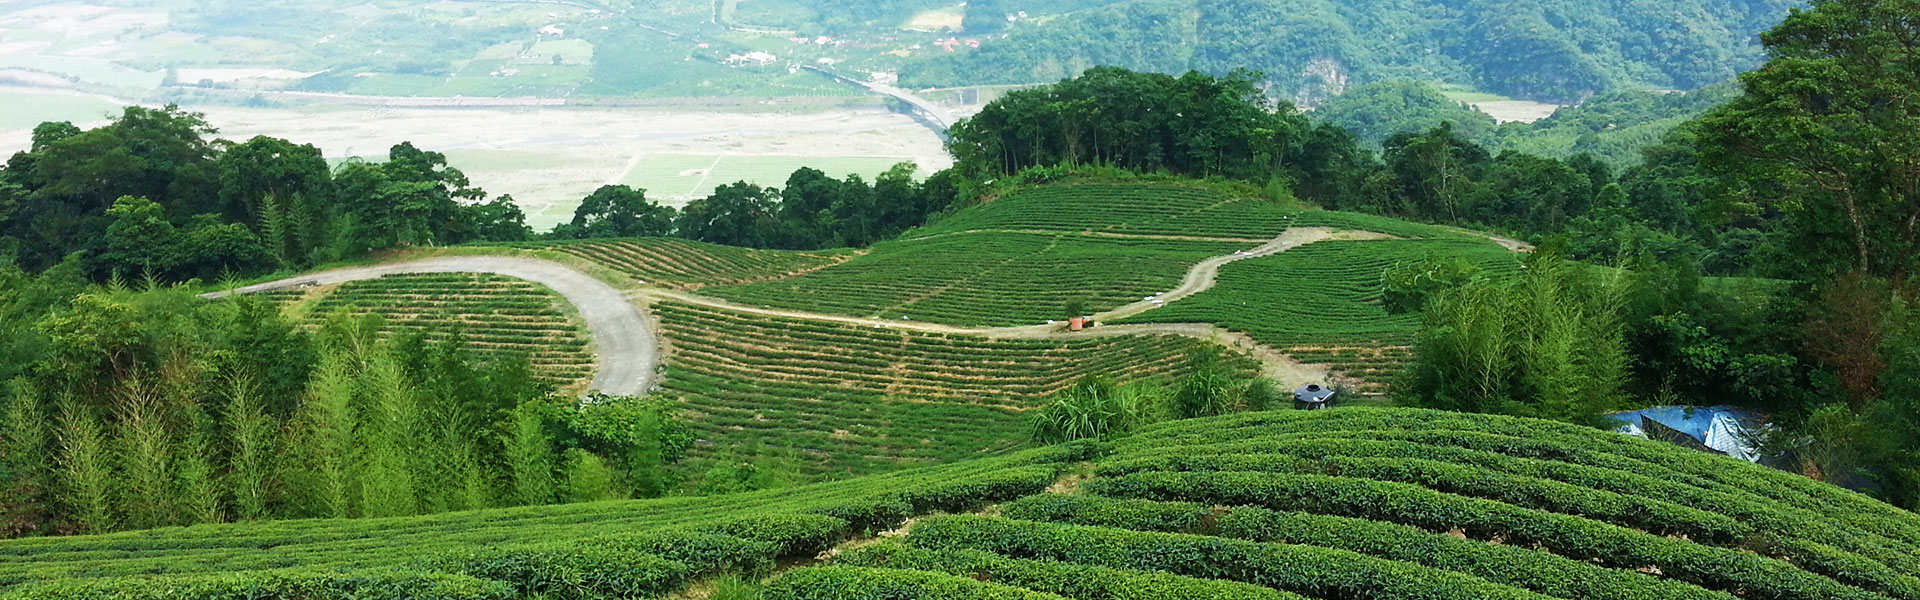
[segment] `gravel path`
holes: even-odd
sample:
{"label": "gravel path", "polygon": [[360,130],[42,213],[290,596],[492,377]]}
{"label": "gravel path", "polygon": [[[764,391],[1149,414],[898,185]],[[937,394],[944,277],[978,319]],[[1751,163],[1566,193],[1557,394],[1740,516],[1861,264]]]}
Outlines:
{"label": "gravel path", "polygon": [[[588,326],[597,351],[599,368],[591,387],[595,390],[614,395],[642,395],[649,390],[658,360],[658,343],[640,309],[611,285],[556,262],[529,258],[481,256],[458,256],[433,258],[331,270],[239,288],[232,292],[249,293],[278,289],[337,284],[399,274],[446,273],[486,273],[518,278],[542,284],[556,291],[573,304]],[[229,291],[205,295],[211,298],[225,296]]]}

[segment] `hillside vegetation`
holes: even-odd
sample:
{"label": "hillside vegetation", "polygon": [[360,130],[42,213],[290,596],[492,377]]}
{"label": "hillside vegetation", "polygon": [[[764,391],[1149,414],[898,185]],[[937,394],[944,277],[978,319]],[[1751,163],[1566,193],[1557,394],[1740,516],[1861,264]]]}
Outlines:
{"label": "hillside vegetation", "polygon": [[[808,320],[755,316],[696,306],[667,303],[654,305],[671,355],[660,394],[680,399],[696,434],[713,443],[693,448],[694,458],[739,462],[758,457],[790,462],[804,476],[864,474],[979,457],[1020,448],[1026,440],[1028,412],[1070,382],[1089,375],[1101,375],[1123,384],[1163,385],[1192,371],[1189,356],[1213,351],[1209,342],[1178,336],[1134,336],[1069,340],[1017,340],[884,329]],[[1255,371],[1247,358],[1235,357],[1228,363],[1235,375],[1249,376]]]}
{"label": "hillside vegetation", "polygon": [[976,326],[1032,325],[1069,318],[1068,305],[1079,305],[1083,316],[1118,307],[1175,288],[1193,265],[1205,259],[1252,249],[1298,225],[1373,232],[1394,236],[1471,239],[1462,233],[1437,227],[1361,214],[1302,210],[1246,192],[1229,193],[1196,182],[1103,180],[1097,177],[1071,177],[1059,182],[1010,185],[1004,194],[906,233],[901,240],[875,245],[868,254],[794,278],[748,285],[706,288],[702,292],[746,304],[838,314]]}
{"label": "hillside vegetation", "polygon": [[676,238],[613,238],[599,239],[504,244],[513,248],[559,252],[594,262],[645,283],[686,289],[780,279],[840,263],[854,255],[846,249],[808,252],[765,250],[726,246]]}
{"label": "hillside vegetation", "polygon": [[1217,287],[1162,308],[1124,319],[1120,323],[1169,322],[1210,323],[1247,334],[1255,340],[1306,362],[1328,363],[1345,374],[1369,382],[1375,391],[1384,389],[1411,356],[1410,348],[1422,317],[1416,313],[1391,313],[1381,300],[1385,285],[1382,273],[1395,266],[1435,259],[1461,259],[1500,275],[1513,274],[1520,265],[1512,252],[1484,239],[1438,238],[1319,242],[1279,254],[1229,264],[1221,270]]}
{"label": "hillside vegetation", "polygon": [[1702,599],[1907,598],[1914,595],[1920,516],[1794,475],[1661,444],[1553,422],[1399,409],[1346,409],[1313,413],[1259,413],[1165,424],[1108,443],[1064,447],[781,491],[704,498],[617,502],[460,513],[429,518],[236,524],[127,534],[0,541],[0,578],[10,599],[140,597],[189,588],[201,594],[280,593],[304,585],[309,598],[381,597],[452,598],[622,598],[662,594],[722,570],[765,574],[777,558],[798,558],[905,524],[904,535],[844,546],[821,567],[804,566],[773,578],[762,598],[1698,598]]}
{"label": "hillside vegetation", "polygon": [[[1012,24],[1006,38],[970,52],[931,58],[902,73],[909,85],[933,87],[986,83],[1029,83],[1059,80],[1098,64],[1177,74],[1191,69],[1222,76],[1236,69],[1260,70],[1277,87],[1278,97],[1314,104],[1349,87],[1399,77],[1464,84],[1508,96],[1567,104],[1601,91],[1619,88],[1692,89],[1727,79],[1759,63],[1763,55],[1753,36],[1778,22],[1796,2],[1709,0],[1676,5],[1661,4],[1444,0],[1435,2],[1227,0],[1135,0]],[[1016,1],[984,4],[1006,11],[1029,10]]]}
{"label": "hillside vegetation", "polygon": [[964,325],[1031,325],[1068,318],[1067,304],[1078,301],[1094,312],[1120,306],[1175,287],[1194,263],[1258,245],[1251,242],[1125,238],[1058,233],[971,233],[876,244],[868,254],[797,278],[749,285],[707,288],[704,293],[746,304],[858,316]]}
{"label": "hillside vegetation", "polygon": [[294,303],[288,308],[316,329],[340,313],[379,315],[378,327],[381,338],[417,333],[425,343],[450,343],[496,359],[518,359],[527,361],[535,376],[548,384],[563,388],[576,387],[591,379],[595,361],[581,326],[571,317],[572,307],[558,294],[536,283],[501,276],[478,274],[449,274],[441,275],[393,275],[374,280],[351,282],[329,289],[280,291],[271,295]]}

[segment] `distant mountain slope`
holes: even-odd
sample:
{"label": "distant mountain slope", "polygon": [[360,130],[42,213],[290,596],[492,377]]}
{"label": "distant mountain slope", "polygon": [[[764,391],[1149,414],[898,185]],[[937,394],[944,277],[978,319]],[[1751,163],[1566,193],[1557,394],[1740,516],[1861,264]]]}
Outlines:
{"label": "distant mountain slope", "polygon": [[934,86],[986,83],[1030,83],[1068,78],[1093,65],[1113,65],[1168,73],[1192,69],[1219,74],[1242,68],[1262,70],[1275,87],[1274,95],[1310,104],[1353,86],[1394,77],[1449,81],[1519,98],[1566,103],[1615,88],[1693,89],[1727,78],[1760,62],[1757,34],[1780,21],[1797,2],[1790,0],[1687,0],[1680,2],[1580,2],[1569,0],[1135,0],[1043,19],[1012,23],[1006,39],[984,44],[977,50],[937,56],[912,65],[902,76],[907,85]]}

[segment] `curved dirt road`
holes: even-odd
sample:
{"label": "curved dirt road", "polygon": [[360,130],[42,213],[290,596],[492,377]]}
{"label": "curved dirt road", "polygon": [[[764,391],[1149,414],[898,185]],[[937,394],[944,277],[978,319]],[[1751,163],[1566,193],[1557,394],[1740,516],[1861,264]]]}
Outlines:
{"label": "curved dirt road", "polygon": [[[1130,335],[1178,335],[1209,340],[1247,352],[1261,361],[1267,375],[1288,386],[1325,381],[1333,374],[1327,366],[1304,364],[1247,336],[1208,323],[1158,323],[1102,326],[1078,332],[1063,331],[1064,324],[983,328],[838,315],[752,306],[682,291],[649,287],[626,292],[557,262],[533,258],[498,256],[458,256],[433,258],[331,270],[205,295],[209,297],[372,279],[387,275],[426,273],[488,273],[529,280],[552,288],[573,304],[586,321],[598,350],[599,368],[591,389],[618,395],[640,395],[649,391],[658,361],[658,341],[639,307],[641,303],[670,301],[750,314],[913,331],[1010,339],[1076,339]],[[1141,301],[1093,315],[1097,322],[1134,316],[1215,287],[1220,268],[1231,262],[1272,255],[1315,242],[1342,239],[1374,239],[1388,236],[1366,232],[1342,231],[1318,227],[1291,228],[1278,237],[1252,250],[1209,258],[1191,267],[1178,287],[1155,296],[1160,302]]]}
{"label": "curved dirt road", "polygon": [[335,284],[399,274],[450,273],[487,273],[523,279],[544,285],[559,293],[574,306],[586,322],[597,350],[598,369],[590,389],[614,395],[641,395],[649,390],[658,359],[658,343],[642,312],[617,289],[606,283],[559,263],[535,258],[483,256],[457,256],[422,259],[367,266],[336,269],[204,295],[210,298],[222,297],[230,293],[250,293],[277,289]]}
{"label": "curved dirt road", "polygon": [[[1128,335],[1178,335],[1209,340],[1245,351],[1261,361],[1266,375],[1288,386],[1327,381],[1332,373],[1327,366],[1302,363],[1276,350],[1260,344],[1249,336],[1206,323],[1158,323],[1101,326],[1077,332],[1063,331],[1064,324],[982,328],[829,314],[746,305],[722,299],[685,292],[653,288],[632,291],[635,300],[649,302],[670,301],[756,315],[829,322],[920,332],[978,336],[1002,339],[1074,339]],[[1185,298],[1215,287],[1220,267],[1233,262],[1271,255],[1319,241],[1346,239],[1379,239],[1391,236],[1369,232],[1342,231],[1321,227],[1289,228],[1278,237],[1252,250],[1209,258],[1191,267],[1180,285],[1174,289],[1155,296],[1160,302],[1144,300],[1093,315],[1095,321],[1115,320],[1149,311],[1165,303]]]}

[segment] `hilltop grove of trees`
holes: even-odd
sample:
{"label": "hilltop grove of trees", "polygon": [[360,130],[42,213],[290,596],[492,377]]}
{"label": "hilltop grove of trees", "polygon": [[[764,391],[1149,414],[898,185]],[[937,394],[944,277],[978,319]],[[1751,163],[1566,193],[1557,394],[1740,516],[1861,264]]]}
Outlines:
{"label": "hilltop grove of trees", "polygon": [[332,168],[317,147],[264,136],[238,143],[210,137],[217,132],[198,114],[177,109],[129,107],[108,125],[85,131],[61,121],[36,127],[31,150],[15,154],[0,169],[0,259],[34,274],[70,261],[90,280],[213,281],[358,259],[380,250],[484,242],[672,235],[717,243],[765,248],[812,249],[868,245],[891,238],[953,205],[960,184],[952,172],[915,180],[915,166],[903,163],[868,182],[856,175],[837,180],[816,169],[799,168],[780,189],[735,182],[679,210],[646,199],[644,190],[618,185],[603,187],[582,200],[572,220],[544,234],[533,232],[511,195],[489,197],[441,154],[401,142],[380,162],[349,159]]}
{"label": "hilltop grove of trees", "polygon": [[871,184],[856,174],[837,180],[816,169],[801,167],[788,178],[784,188],[772,188],[741,182],[719,186],[707,197],[694,200],[678,210],[647,199],[643,190],[621,185],[604,186],[583,200],[571,221],[557,226],[547,237],[551,239],[572,239],[673,236],[732,246],[805,250],[865,246],[892,238],[952,206],[959,191],[953,172],[937,173],[923,181],[915,181],[913,164],[904,162],[879,175]]}
{"label": "hilltop grove of trees", "polygon": [[489,200],[440,154],[402,144],[395,146],[384,163],[352,161],[332,170],[316,147],[262,136],[239,143],[208,138],[216,132],[199,115],[170,106],[160,109],[129,107],[108,125],[85,131],[64,122],[43,124],[34,130],[31,150],[13,155],[0,170],[0,254],[28,271],[38,272],[70,259],[96,281],[118,276],[173,281],[297,268],[362,256],[369,251],[399,245],[447,244],[526,237],[523,215],[508,197]]}

